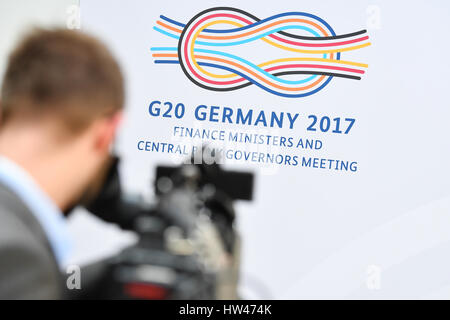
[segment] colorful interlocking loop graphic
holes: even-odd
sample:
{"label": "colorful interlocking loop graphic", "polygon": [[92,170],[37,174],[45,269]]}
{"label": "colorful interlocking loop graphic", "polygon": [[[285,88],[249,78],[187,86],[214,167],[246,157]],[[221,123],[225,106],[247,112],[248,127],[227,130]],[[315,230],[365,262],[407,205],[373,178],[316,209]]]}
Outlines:
{"label": "colorful interlocking loop graphic", "polygon": [[[297,98],[304,97],[317,93],[330,83],[333,77],[360,80],[368,65],[363,63],[341,60],[342,53],[370,46],[369,37],[366,30],[341,35],[337,35],[330,25],[318,16],[303,12],[288,12],[275,15],[262,20],[240,9],[224,7],[207,9],[198,14],[185,24],[161,15],[153,29],[164,35],[177,40],[179,45],[172,47],[156,47],[150,48],[156,64],[179,64],[187,77],[195,84],[205,89],[217,91],[228,91],[240,89],[253,84],[270,93],[284,97]],[[263,62],[258,64],[226,51],[231,48],[239,52],[239,46],[262,40],[269,45],[284,51],[284,57]]]}

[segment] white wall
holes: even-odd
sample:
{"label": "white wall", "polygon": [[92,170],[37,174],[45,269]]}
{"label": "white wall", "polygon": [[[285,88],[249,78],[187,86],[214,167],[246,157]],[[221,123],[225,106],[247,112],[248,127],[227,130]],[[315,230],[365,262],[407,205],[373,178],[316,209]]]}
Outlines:
{"label": "white wall", "polygon": [[[0,85],[1,85],[9,54],[20,38],[22,36],[33,27],[68,27],[73,28],[79,20],[78,12],[79,0],[0,0]],[[69,262],[79,264],[87,263],[105,256],[112,255],[124,246],[135,240],[131,236],[121,231],[115,226],[106,224],[82,210],[78,210],[69,221],[69,231],[71,232],[73,240],[73,251]],[[97,246],[92,247],[92,239],[96,239]]]}

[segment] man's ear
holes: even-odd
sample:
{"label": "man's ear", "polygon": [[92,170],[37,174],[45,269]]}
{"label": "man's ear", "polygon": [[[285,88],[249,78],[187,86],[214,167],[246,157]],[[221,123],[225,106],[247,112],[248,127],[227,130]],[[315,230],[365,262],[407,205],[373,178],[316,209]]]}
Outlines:
{"label": "man's ear", "polygon": [[96,137],[95,146],[96,149],[102,152],[109,152],[110,147],[114,140],[119,126],[123,117],[122,111],[118,111],[112,115],[105,118],[101,120],[98,124],[98,129]]}

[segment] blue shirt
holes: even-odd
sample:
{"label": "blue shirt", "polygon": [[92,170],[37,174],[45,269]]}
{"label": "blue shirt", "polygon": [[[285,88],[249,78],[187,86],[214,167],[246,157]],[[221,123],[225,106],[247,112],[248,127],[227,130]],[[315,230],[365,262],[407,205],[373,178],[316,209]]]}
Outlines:
{"label": "blue shirt", "polygon": [[72,243],[68,229],[67,222],[62,212],[43,190],[37,184],[31,176],[22,168],[5,157],[0,156],[0,183],[15,193],[24,203],[29,209],[41,225],[48,239],[60,268],[63,269],[68,261],[72,247]]}

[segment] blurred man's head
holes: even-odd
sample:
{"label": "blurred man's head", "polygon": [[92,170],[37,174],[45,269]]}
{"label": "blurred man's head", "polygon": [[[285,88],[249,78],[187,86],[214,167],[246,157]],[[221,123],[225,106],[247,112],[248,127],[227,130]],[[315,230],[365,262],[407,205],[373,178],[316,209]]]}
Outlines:
{"label": "blurred man's head", "polygon": [[[124,88],[122,75],[119,66],[107,48],[96,39],[76,31],[62,30],[35,30],[22,41],[11,54],[2,85],[0,101],[1,110],[0,125],[0,154],[7,156],[29,171],[40,184],[54,199],[62,209],[82,193],[106,161],[118,124],[124,102]],[[62,184],[65,180],[68,186],[55,186],[55,182]]]}

